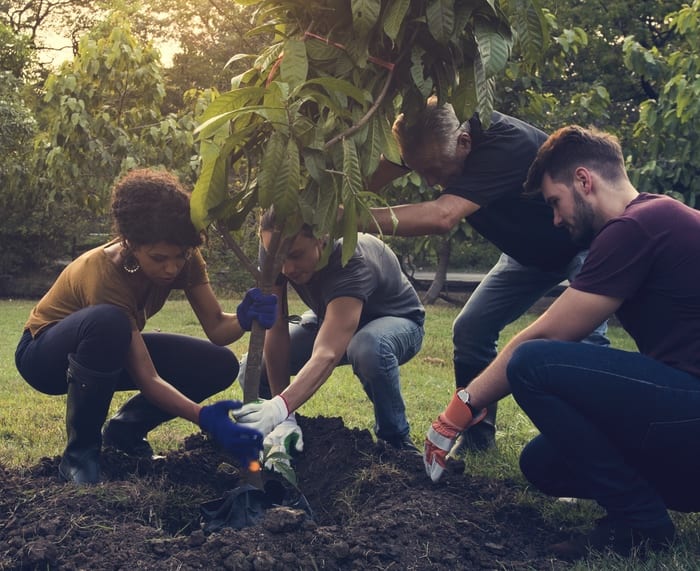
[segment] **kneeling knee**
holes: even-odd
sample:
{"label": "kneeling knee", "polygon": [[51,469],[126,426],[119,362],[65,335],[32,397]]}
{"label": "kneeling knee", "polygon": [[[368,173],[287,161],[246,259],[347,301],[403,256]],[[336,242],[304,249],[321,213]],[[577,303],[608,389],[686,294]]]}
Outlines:
{"label": "kneeling knee", "polygon": [[547,340],[531,340],[523,343],[516,348],[511,356],[506,370],[506,374],[512,390],[515,393],[523,384],[532,379],[538,366],[542,363],[546,361],[551,342]]}

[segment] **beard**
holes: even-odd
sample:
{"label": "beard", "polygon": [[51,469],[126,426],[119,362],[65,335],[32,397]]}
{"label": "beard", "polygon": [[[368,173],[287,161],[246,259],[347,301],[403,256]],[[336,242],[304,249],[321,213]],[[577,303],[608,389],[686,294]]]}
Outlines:
{"label": "beard", "polygon": [[588,249],[596,234],[595,225],[595,214],[592,208],[576,191],[572,189],[574,201],[574,215],[573,220],[568,229],[574,243],[583,248]]}

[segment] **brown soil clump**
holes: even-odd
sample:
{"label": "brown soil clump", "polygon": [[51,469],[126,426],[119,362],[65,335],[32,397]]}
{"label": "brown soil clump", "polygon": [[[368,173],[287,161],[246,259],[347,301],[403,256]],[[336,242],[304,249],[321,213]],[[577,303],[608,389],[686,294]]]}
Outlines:
{"label": "brown soil clump", "polygon": [[[2,486],[0,500],[0,569],[115,569],[181,570],[220,569],[247,571],[304,570],[455,570],[466,569],[559,570],[569,566],[546,555],[546,545],[562,538],[560,533],[545,521],[536,509],[521,504],[522,488],[518,483],[482,479],[463,474],[460,463],[436,485],[426,477],[420,455],[392,450],[374,442],[369,432],[347,429],[339,418],[298,418],[304,432],[305,450],[294,463],[299,489],[310,505],[313,519],[303,510],[287,506],[266,509],[257,524],[240,529],[227,528],[207,533],[199,507],[241,486],[241,476],[236,464],[201,435],[190,436],[181,448],[158,460],[137,460],[107,449],[101,458],[105,483],[87,488],[60,483],[57,473],[59,458],[45,459],[30,469],[12,470],[0,466]],[[265,479],[283,484],[291,499],[299,495],[285,480],[265,472]]]}

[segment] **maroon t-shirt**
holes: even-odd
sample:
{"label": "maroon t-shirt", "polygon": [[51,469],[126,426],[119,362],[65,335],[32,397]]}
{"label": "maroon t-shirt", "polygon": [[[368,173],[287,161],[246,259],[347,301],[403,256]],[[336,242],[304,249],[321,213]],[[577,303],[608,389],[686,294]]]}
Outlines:
{"label": "maroon t-shirt", "polygon": [[616,314],[622,325],[635,341],[640,352],[676,368],[700,377],[700,213],[667,196],[641,194],[626,207],[622,215],[609,221],[596,236],[581,271],[570,286],[581,291],[624,299]]}

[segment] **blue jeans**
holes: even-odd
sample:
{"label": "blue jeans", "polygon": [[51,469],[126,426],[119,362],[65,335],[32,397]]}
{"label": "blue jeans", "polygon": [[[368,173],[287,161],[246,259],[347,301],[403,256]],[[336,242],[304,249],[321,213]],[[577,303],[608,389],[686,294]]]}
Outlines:
{"label": "blue jeans", "polygon": [[641,354],[587,344],[544,340],[528,341],[516,349],[507,368],[507,376],[515,399],[541,433],[523,449],[520,462],[523,473],[536,488],[550,495],[593,499],[606,509],[609,515],[634,527],[652,527],[668,522],[667,508],[682,511],[700,511],[700,379]]}
{"label": "blue jeans", "polygon": [[[502,254],[497,262],[477,287],[455,320],[453,326],[454,360],[473,377],[486,367],[496,357],[498,338],[503,328],[521,316],[539,299],[564,280],[572,280],[580,270],[587,252],[579,252],[567,266],[557,271],[546,271],[522,265],[506,254]],[[583,341],[604,346],[610,345],[607,336],[607,321],[603,323]],[[463,387],[473,379],[464,379]]]}
{"label": "blue jeans", "polygon": [[[405,411],[405,404],[401,393],[399,367],[417,354],[421,348],[425,329],[410,319],[388,316],[372,320],[357,331],[352,338],[339,365],[351,365],[354,373],[360,380],[367,395],[373,404],[375,419],[374,431],[377,437],[391,442],[395,442],[408,435],[410,430]],[[301,324],[289,324],[290,340],[290,375],[296,375],[311,357],[314,343],[319,329],[316,316],[312,311],[307,311],[302,317]],[[268,384],[264,370],[260,385]]]}
{"label": "blue jeans", "polygon": [[[16,366],[23,378],[34,388],[43,393],[52,395],[67,394],[67,381],[68,355],[73,354],[76,361],[87,369],[104,373],[121,370],[116,390],[132,390],[137,388],[133,380],[124,368],[131,339],[131,325],[125,313],[115,306],[103,304],[84,308],[41,331],[34,339],[27,330],[20,339],[15,356]],[[230,349],[218,346],[206,340],[187,336],[162,333],[143,333],[143,338],[158,374],[192,400],[198,402],[225,389],[234,381],[238,371],[238,360]]]}

